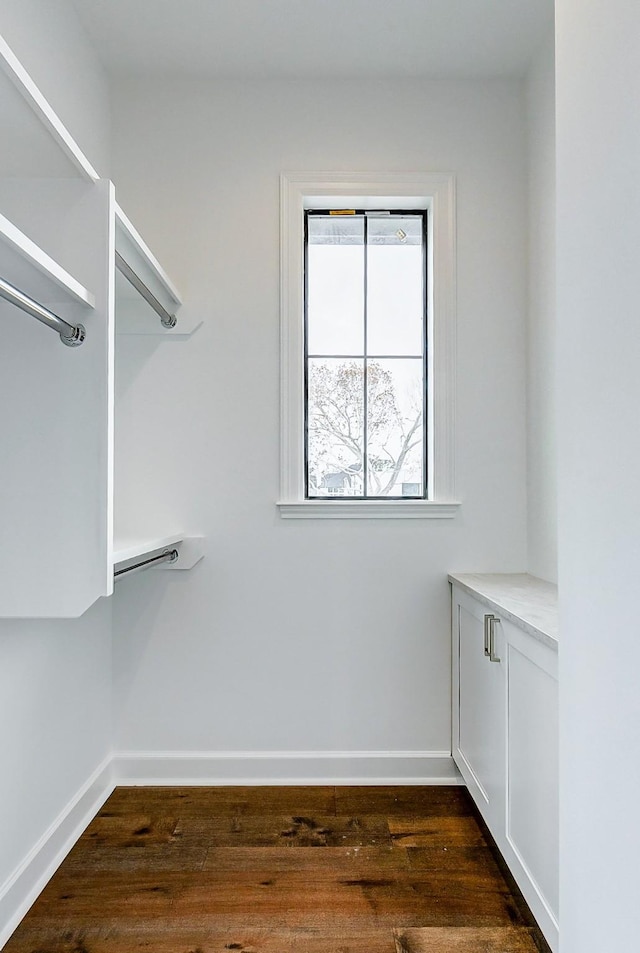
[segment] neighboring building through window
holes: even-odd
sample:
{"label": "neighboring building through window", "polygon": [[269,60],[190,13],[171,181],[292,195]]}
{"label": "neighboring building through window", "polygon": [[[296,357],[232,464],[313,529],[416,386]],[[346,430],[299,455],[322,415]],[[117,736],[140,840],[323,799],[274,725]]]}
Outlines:
{"label": "neighboring building through window", "polygon": [[427,318],[427,210],[347,210],[305,211],[305,497],[311,500],[325,497],[354,499],[425,498],[427,485],[426,424]]}

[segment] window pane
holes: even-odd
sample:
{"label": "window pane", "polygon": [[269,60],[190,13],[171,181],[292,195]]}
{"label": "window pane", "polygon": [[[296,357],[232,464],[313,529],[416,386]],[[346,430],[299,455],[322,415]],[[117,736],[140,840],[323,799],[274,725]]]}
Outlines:
{"label": "window pane", "polygon": [[364,351],[364,221],[362,216],[310,216],[308,217],[307,318],[307,346],[309,355],[362,355]]}
{"label": "window pane", "polygon": [[308,417],[307,424],[308,496],[363,496],[364,360],[312,359],[308,365]]}
{"label": "window pane", "polygon": [[395,496],[424,497],[424,470],[423,428],[424,412],[424,367],[422,359],[369,360],[367,371],[367,494],[371,496]]}
{"label": "window pane", "polygon": [[424,289],[423,216],[391,216],[368,216],[367,269],[368,353],[376,355],[421,355],[423,347]]}

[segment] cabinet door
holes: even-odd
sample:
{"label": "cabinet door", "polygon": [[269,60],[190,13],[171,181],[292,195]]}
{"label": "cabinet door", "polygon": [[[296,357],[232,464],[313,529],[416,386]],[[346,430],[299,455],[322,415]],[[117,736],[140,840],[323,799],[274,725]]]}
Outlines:
{"label": "cabinet door", "polygon": [[509,692],[508,710],[506,838],[529,882],[521,885],[526,898],[543,929],[550,919],[550,930],[544,930],[549,938],[557,931],[558,901],[558,711],[557,652],[529,637],[514,626],[505,623],[507,641]]}
{"label": "cabinet door", "polygon": [[494,662],[485,653],[485,612],[483,606],[458,591],[454,596],[454,728],[454,758],[481,812],[490,826],[499,828],[504,825],[505,743],[505,713],[504,640],[501,624],[494,624]]}

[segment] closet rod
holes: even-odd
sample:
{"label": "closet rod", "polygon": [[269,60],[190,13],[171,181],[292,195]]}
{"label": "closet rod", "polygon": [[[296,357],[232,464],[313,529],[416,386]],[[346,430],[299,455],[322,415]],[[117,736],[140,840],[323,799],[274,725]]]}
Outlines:
{"label": "closet rod", "polygon": [[174,548],[170,550],[168,549],[156,556],[147,559],[125,568],[114,571],[114,579],[124,574],[139,570],[156,563],[163,562],[175,562],[179,556],[178,550]]}
{"label": "closet rod", "polygon": [[176,316],[169,313],[158,300],[130,266],[119,252],[116,249],[115,256],[116,267],[131,284],[145,299],[161,318],[161,324],[166,328],[171,328],[175,327],[177,320]]}
{"label": "closet rod", "polygon": [[58,332],[63,343],[70,347],[76,347],[83,343],[86,333],[83,324],[73,325],[67,322],[37,302],[5,280],[0,277],[0,296],[54,330]]}

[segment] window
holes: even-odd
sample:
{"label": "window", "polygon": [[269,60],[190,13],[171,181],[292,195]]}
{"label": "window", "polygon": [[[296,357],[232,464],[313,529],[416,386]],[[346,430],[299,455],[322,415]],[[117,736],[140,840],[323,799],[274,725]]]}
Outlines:
{"label": "window", "polygon": [[357,499],[425,498],[427,485],[426,432],[426,261],[427,211],[307,210],[305,216],[305,494],[307,499],[327,497]]}
{"label": "window", "polygon": [[453,489],[454,405],[454,193],[451,175],[420,175],[293,174],[281,176],[281,493],[280,516],[292,518],[451,517],[457,510]]}

